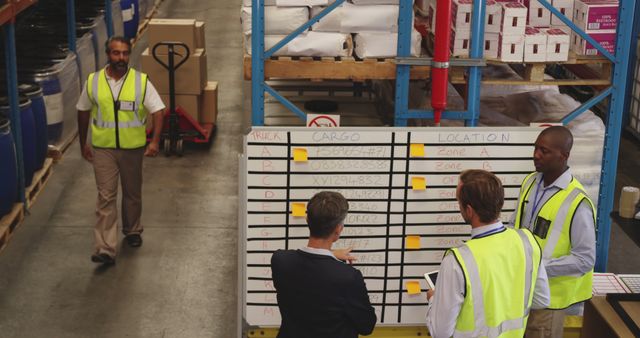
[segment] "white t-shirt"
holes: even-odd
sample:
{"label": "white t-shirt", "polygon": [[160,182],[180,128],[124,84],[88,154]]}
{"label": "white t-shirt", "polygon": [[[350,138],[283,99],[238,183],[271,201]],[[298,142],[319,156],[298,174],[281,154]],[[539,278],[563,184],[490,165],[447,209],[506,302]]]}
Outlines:
{"label": "white t-shirt", "polygon": [[[147,81],[146,91],[143,103],[146,110],[151,114],[153,114],[166,108],[160,97],[157,91],[150,81]],[[81,95],[76,106],[77,110],[82,111],[90,111],[93,106],[93,101],[88,97],[87,84],[85,81]],[[107,79],[107,81],[110,87],[114,98],[117,97],[120,91],[126,77],[124,76],[117,80],[111,77],[105,72]]]}

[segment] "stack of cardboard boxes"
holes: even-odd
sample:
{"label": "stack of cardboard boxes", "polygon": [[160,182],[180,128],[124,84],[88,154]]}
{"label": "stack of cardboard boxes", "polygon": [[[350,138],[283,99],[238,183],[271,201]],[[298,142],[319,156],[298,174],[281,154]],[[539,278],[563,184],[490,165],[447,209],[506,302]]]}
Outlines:
{"label": "stack of cardboard boxes", "polygon": [[[200,22],[193,19],[152,19],[149,24],[148,37],[149,47],[142,53],[142,71],[148,74],[151,81],[158,91],[165,105],[169,107],[170,100],[169,71],[155,60],[152,54],[153,47],[160,42],[182,42],[189,48],[190,54],[186,62],[175,71],[175,105],[180,107],[196,121],[202,124],[215,124],[217,113],[217,82],[207,82],[207,57],[205,47],[204,22]],[[168,49],[165,45],[157,48],[157,55],[164,63],[168,65]],[[174,57],[174,63],[179,63],[184,57],[184,48],[176,47],[175,52],[181,54]]]}
{"label": "stack of cardboard boxes", "polygon": [[[610,53],[614,55],[615,51],[616,32],[618,17],[618,9],[619,5],[617,0],[575,0],[574,23],[581,29],[606,49]],[[591,55],[599,55],[598,50],[577,34],[572,32],[571,44],[572,49],[576,54]]]}

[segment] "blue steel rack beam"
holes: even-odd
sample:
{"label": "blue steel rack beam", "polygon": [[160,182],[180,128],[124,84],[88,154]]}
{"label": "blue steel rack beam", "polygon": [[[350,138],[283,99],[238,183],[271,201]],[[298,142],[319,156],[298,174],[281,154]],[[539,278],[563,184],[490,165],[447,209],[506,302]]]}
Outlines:
{"label": "blue steel rack beam", "polygon": [[114,35],[112,5],[112,0],[105,0],[105,19],[107,27],[107,31],[108,37],[112,37]]}
{"label": "blue steel rack beam", "polygon": [[75,9],[75,5],[74,0],[66,0],[67,20],[67,34],[69,49],[75,53],[77,51],[76,40],[76,28]]}

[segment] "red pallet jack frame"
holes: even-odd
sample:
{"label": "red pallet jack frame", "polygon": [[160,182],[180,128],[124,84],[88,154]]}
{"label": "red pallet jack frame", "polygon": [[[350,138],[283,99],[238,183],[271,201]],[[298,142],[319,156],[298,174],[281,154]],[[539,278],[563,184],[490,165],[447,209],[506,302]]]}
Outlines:
{"label": "red pallet jack frame", "polygon": [[[201,124],[190,115],[181,107],[176,107],[175,100],[175,73],[177,69],[187,61],[190,55],[190,51],[186,44],[179,42],[170,42],[164,41],[156,44],[152,50],[152,57],[169,72],[169,91],[170,103],[169,108],[164,110],[163,130],[161,135],[164,155],[169,156],[173,154],[178,156],[182,156],[184,152],[184,141],[200,144],[206,144],[210,143],[212,134],[215,127],[214,123]],[[157,49],[162,46],[166,46],[168,51],[168,62],[166,65],[157,55]],[[181,54],[176,52],[176,47],[180,47],[185,51]],[[179,62],[175,64],[175,55],[182,57]]]}

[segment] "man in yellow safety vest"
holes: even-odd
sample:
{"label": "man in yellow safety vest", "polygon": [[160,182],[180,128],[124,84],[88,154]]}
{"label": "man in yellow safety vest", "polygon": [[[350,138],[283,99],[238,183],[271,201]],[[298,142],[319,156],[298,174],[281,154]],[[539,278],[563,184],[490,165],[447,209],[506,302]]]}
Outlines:
{"label": "man in yellow safety vest", "polygon": [[504,199],[504,190],[500,181],[494,174],[481,170],[469,170],[461,173],[456,193],[461,215],[465,221],[472,226],[471,239],[461,246],[448,251],[442,261],[435,289],[427,291],[427,297],[430,302],[427,312],[427,326],[433,338],[458,337],[523,337],[530,308],[545,308],[550,300],[547,277],[541,259],[541,250],[530,232],[524,229],[516,230],[505,227],[499,219]]}
{"label": "man in yellow safety vest", "polygon": [[551,302],[547,309],[532,311],[526,334],[527,338],[550,337],[562,337],[565,309],[591,298],[593,271],[595,260],[595,210],[593,204],[576,178],[572,176],[567,164],[573,142],[573,137],[570,131],[562,126],[553,126],[542,131],[535,142],[534,161],[536,171],[525,178],[521,187],[517,208],[511,218],[511,224],[517,229],[525,228],[531,230],[542,249],[542,256],[549,279],[551,294]]}
{"label": "man in yellow safety vest", "polygon": [[[112,37],[105,43],[109,62],[105,68],[89,75],[77,104],[79,137],[82,157],[93,164],[98,192],[96,212],[98,218],[94,229],[95,251],[91,258],[93,262],[105,264],[115,264],[118,218],[116,201],[118,190],[118,180],[122,180],[122,216],[123,230],[127,243],[132,247],[139,247],[142,243],[141,235],[143,228],[140,222],[141,215],[142,163],[144,156],[155,156],[158,152],[163,119],[162,111],[165,107],[158,93],[145,74],[128,67],[131,45],[130,41],[122,37]],[[154,130],[152,140],[146,147],[146,121],[150,114],[153,119]],[[88,128],[91,124],[91,144],[87,143]]]}

